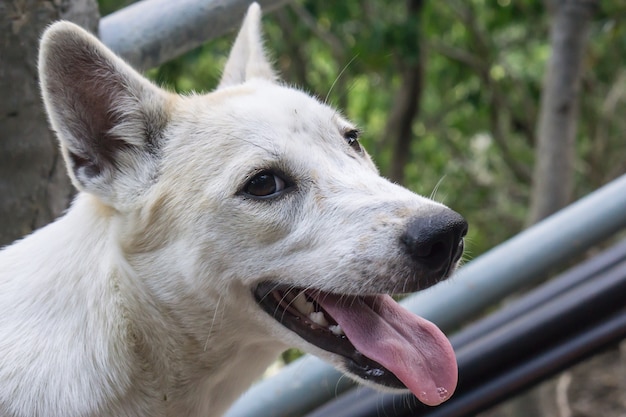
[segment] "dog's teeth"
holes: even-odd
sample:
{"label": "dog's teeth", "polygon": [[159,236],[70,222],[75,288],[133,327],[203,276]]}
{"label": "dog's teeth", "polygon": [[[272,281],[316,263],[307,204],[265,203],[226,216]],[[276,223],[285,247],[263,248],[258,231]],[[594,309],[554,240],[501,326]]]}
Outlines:
{"label": "dog's teeth", "polygon": [[308,316],[311,321],[323,327],[327,327],[329,324],[324,315],[324,313],[320,312],[312,312]]}
{"label": "dog's teeth", "polygon": [[306,316],[307,316],[314,312],[314,307],[313,303],[307,301],[304,293],[301,293],[293,299],[292,304],[299,312]]}
{"label": "dog's teeth", "polygon": [[334,334],[338,336],[340,336],[344,335],[343,329],[342,329],[340,325],[331,325],[327,328]]}

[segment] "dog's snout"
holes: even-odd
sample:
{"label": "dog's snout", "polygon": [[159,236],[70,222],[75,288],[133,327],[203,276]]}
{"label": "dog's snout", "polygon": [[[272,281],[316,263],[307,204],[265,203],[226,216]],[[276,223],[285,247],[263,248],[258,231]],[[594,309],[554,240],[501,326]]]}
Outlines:
{"label": "dog's snout", "polygon": [[441,211],[427,215],[415,217],[410,221],[401,237],[401,241],[408,254],[423,267],[443,278],[448,275],[451,268],[460,258],[463,252],[464,246],[463,237],[467,234],[468,224],[462,216],[450,209],[441,209]]}

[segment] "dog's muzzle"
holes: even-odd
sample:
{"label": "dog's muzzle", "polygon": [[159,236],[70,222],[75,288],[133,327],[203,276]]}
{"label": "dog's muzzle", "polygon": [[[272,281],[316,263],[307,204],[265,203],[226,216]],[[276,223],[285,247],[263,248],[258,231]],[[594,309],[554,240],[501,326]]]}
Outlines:
{"label": "dog's muzzle", "polygon": [[[448,339],[434,324],[405,310],[388,295],[376,295],[334,294],[311,288],[301,288],[268,281],[259,284],[252,291],[260,307],[283,325],[311,344],[343,358],[344,366],[351,374],[365,380],[392,388],[408,388],[423,402],[429,405],[436,405],[446,400],[454,391],[458,377],[454,353]],[[446,278],[454,269],[462,254],[464,245],[463,240],[468,228],[466,221],[454,211],[442,208],[439,212],[411,219],[400,237],[400,244],[417,273],[416,289],[424,289]]]}

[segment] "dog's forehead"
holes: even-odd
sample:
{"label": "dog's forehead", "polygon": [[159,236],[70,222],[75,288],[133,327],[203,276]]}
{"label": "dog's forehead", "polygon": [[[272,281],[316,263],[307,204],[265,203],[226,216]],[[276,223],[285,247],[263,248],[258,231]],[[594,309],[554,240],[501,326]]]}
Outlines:
{"label": "dog's forehead", "polygon": [[326,140],[335,142],[339,134],[355,127],[338,112],[302,91],[262,80],[254,80],[239,87],[216,92],[223,97],[221,112],[225,112],[228,118],[240,121],[242,126],[252,126],[256,129],[264,129],[269,135],[271,131],[280,137],[291,134],[313,137],[317,140]]}

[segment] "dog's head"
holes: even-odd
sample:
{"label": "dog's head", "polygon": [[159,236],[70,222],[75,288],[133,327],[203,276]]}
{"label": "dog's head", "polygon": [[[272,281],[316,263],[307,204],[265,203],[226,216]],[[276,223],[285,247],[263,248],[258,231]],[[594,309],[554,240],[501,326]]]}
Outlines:
{"label": "dog's head", "polygon": [[235,42],[218,89],[207,95],[179,96],[165,92],[140,76],[88,33],[69,23],[57,23],[45,33],[40,56],[40,74],[45,104],[53,127],[58,134],[71,178],[81,192],[94,196],[104,215],[112,217],[121,248],[136,269],[149,269],[156,276],[144,277],[168,303],[214,303],[216,295],[260,333],[265,333],[326,359],[359,380],[394,388],[408,387],[426,404],[438,404],[451,396],[457,382],[456,364],[450,344],[434,325],[401,309],[389,295],[424,289],[451,275],[461,257],[467,225],[461,216],[442,205],[415,194],[382,178],[359,142],[359,130],[335,110],[304,93],[278,83],[261,44],[259,7],[253,4]]}

